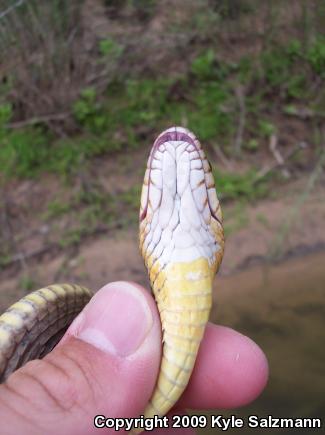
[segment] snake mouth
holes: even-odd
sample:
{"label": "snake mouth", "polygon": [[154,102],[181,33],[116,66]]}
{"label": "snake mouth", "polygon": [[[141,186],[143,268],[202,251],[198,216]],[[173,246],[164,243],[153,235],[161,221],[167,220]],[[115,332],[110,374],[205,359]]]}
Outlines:
{"label": "snake mouth", "polygon": [[[167,142],[177,141],[184,142],[185,142],[192,145],[196,148],[197,148],[195,143],[197,140],[195,136],[189,131],[187,132],[184,128],[178,127],[173,127],[176,129],[173,131],[170,129],[165,131],[161,134],[158,137],[154,143],[153,148],[153,153],[159,148],[159,146]],[[153,159],[153,154],[152,156]]]}
{"label": "snake mouth", "polygon": [[[148,160],[148,182],[146,200],[140,216],[140,223],[147,217],[150,193],[150,189],[153,183],[152,179],[153,163],[162,147],[164,148],[164,144],[178,143],[179,144],[186,144],[186,151],[193,150],[197,153],[197,160],[200,160],[205,174],[210,173],[211,175],[211,166],[205,156],[200,143],[194,134],[189,130],[183,127],[173,127],[166,130],[159,135],[153,144],[149,159]],[[210,211],[211,217],[215,219],[221,226],[222,224],[221,220],[217,215],[208,194],[206,200]],[[207,192],[210,187],[211,189],[211,184],[207,183],[206,177],[204,184]],[[177,180],[176,185],[177,187]],[[214,182],[213,187],[214,189]]]}

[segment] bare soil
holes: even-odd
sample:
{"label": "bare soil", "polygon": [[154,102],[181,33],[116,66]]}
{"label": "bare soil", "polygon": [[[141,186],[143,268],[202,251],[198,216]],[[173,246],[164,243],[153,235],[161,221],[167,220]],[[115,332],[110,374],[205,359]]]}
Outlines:
{"label": "bare soil", "polygon": [[[42,180],[17,185],[15,192],[11,197],[13,204],[19,197],[24,207],[26,215],[14,222],[19,234],[17,246],[23,243],[25,254],[35,249],[41,253],[21,261],[16,261],[0,270],[0,312],[27,292],[26,287],[36,288],[55,282],[71,282],[83,284],[95,291],[109,281],[122,280],[132,280],[149,287],[142,259],[139,253],[136,219],[127,227],[104,230],[99,234],[84,238],[77,247],[62,249],[47,249],[49,239],[55,239],[55,226],[50,230],[42,228],[35,216],[40,214],[41,206],[49,196],[58,196],[61,200],[67,193],[61,188],[59,183]],[[308,180],[306,176],[283,186],[279,186],[274,193],[274,198],[266,199],[252,205],[225,204],[223,208],[224,214],[224,221],[227,231],[225,256],[220,271],[220,275],[229,275],[240,269],[246,268],[257,261],[272,261],[277,258],[281,260],[293,254],[301,255],[311,251],[325,247],[325,191],[320,183],[307,196],[304,201],[299,203],[302,193],[306,187]],[[125,182],[128,186],[140,175],[136,172],[142,172],[142,167],[132,175],[121,172],[119,182]],[[110,184],[110,176],[105,180],[113,191],[117,181]],[[25,284],[28,275],[29,285]]]}

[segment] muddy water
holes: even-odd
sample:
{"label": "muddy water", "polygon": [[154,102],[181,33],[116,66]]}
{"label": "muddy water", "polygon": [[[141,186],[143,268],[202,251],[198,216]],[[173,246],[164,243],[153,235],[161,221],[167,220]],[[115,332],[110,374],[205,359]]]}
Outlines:
{"label": "muddy water", "polygon": [[[211,413],[227,416],[233,414],[247,421],[247,415],[256,414],[261,417],[270,414],[279,417],[321,417],[325,425],[325,253],[287,261],[280,265],[255,268],[230,277],[221,278],[216,282],[215,297],[215,306],[212,316],[213,321],[232,327],[254,339],[261,347],[268,357],[270,368],[270,376],[267,388],[253,404],[233,411],[220,411]],[[227,434],[235,433],[240,434],[259,433],[261,429],[241,429],[227,430]],[[267,432],[293,433],[294,430],[267,429]],[[205,430],[201,433],[216,433],[217,429]],[[303,434],[305,429],[296,429],[295,433]]]}

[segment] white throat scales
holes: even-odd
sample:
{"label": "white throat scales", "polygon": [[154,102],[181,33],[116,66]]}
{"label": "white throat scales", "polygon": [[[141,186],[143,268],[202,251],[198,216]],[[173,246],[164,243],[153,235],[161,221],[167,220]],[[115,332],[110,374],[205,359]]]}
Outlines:
{"label": "white throat scales", "polygon": [[[146,218],[145,236],[143,246],[148,255],[158,260],[161,267],[169,263],[180,262],[191,262],[202,257],[208,259],[209,265],[213,263],[216,253],[220,248],[210,227],[211,219],[216,219],[211,213],[211,208],[206,180],[206,172],[211,178],[210,168],[202,149],[187,141],[181,140],[170,140],[161,142],[153,151],[149,159],[147,171],[148,181],[148,190],[142,193],[142,209],[145,208]],[[188,130],[182,129],[184,134],[189,134]],[[156,141],[170,131],[167,130]]]}

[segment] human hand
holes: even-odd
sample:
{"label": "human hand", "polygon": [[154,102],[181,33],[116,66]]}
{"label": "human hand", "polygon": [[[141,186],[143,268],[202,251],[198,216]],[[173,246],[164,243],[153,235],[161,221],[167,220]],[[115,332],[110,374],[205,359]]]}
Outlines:
{"label": "human hand", "polygon": [[[10,376],[0,388],[0,426],[2,435],[17,434],[49,435],[54,434],[66,435],[98,433],[99,429],[94,427],[94,417],[99,414],[108,418],[123,417],[137,417],[142,413],[152,393],[158,372],[161,355],[161,328],[157,308],[151,295],[143,288],[133,283],[116,282],[107,285],[100,290],[74,321],[57,347],[43,359],[30,362]],[[189,385],[178,403],[174,413],[184,413],[184,408],[209,409],[239,407],[252,401],[261,393],[267,381],[268,369],[266,358],[260,349],[253,341],[229,328],[208,323]],[[178,430],[170,428],[161,430],[157,429],[152,433],[174,433]],[[180,429],[179,433],[194,434],[193,429]],[[106,429],[105,433],[112,433],[114,429]]]}

